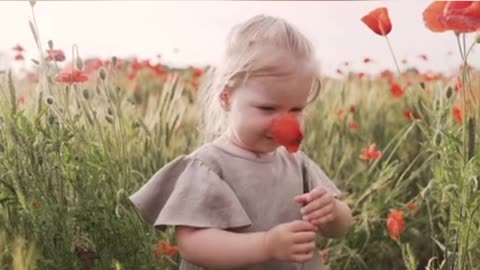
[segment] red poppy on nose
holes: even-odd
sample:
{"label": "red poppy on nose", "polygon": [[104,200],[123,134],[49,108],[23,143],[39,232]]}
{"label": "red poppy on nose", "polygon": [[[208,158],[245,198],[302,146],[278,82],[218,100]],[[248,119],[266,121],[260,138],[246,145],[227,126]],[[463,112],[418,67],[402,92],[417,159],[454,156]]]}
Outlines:
{"label": "red poppy on nose", "polygon": [[297,152],[299,149],[304,136],[303,132],[299,124],[297,119],[294,115],[290,114],[284,114],[274,119],[271,124],[270,128],[274,141],[279,144],[285,146],[287,150],[291,153]]}

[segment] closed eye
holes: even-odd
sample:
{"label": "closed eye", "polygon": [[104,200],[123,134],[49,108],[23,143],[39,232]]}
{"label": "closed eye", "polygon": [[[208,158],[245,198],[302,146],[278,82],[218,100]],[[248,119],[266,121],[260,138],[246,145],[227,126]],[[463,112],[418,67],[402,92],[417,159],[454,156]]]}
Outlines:
{"label": "closed eye", "polygon": [[303,110],[303,108],[294,108],[289,111],[293,112],[302,112]]}
{"label": "closed eye", "polygon": [[258,106],[259,109],[263,111],[274,111],[275,109],[274,107],[268,106]]}

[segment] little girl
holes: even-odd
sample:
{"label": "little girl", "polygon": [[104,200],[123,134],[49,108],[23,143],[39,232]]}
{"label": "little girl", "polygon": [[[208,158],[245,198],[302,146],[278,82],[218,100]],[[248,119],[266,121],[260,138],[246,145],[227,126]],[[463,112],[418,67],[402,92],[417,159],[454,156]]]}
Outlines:
{"label": "little girl", "polygon": [[210,269],[287,270],[294,269],[319,270],[324,268],[315,246],[316,237],[340,237],[346,234],[352,223],[351,211],[347,205],[338,199],[340,192],[320,168],[298,148],[303,137],[302,123],[305,106],[318,96],[319,82],[312,44],[294,27],[282,19],[262,15],[256,16],[237,26],[230,32],[223,60],[210,75],[210,82],[201,91],[204,116],[203,125],[207,142],[192,153],[177,158],[162,168],[141,188],[129,198],[147,222],[162,230],[167,225],[175,225],[177,246],[182,259],[180,270]]}

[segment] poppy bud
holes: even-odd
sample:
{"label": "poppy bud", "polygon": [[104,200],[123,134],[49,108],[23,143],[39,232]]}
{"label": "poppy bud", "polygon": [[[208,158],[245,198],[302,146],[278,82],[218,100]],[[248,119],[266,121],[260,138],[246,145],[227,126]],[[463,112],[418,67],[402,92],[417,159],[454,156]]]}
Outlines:
{"label": "poppy bud", "polygon": [[52,105],[54,102],[54,98],[52,96],[48,96],[46,99],[46,103],[49,105]]}
{"label": "poppy bud", "polygon": [[82,93],[84,98],[87,100],[89,99],[89,93],[88,89],[84,89]]}
{"label": "poppy bud", "polygon": [[48,43],[47,41],[49,49],[52,50],[53,50],[54,45],[52,40],[48,40]]}
{"label": "poppy bud", "polygon": [[112,68],[115,68],[117,63],[118,58],[115,56],[113,56],[111,62],[112,60]]}
{"label": "poppy bud", "polygon": [[453,92],[452,87],[448,87],[446,94],[446,97],[449,98],[451,97]]}
{"label": "poppy bud", "polygon": [[420,82],[420,85],[423,90],[425,90],[425,83],[424,82]]}
{"label": "poppy bud", "polygon": [[111,115],[106,115],[105,117],[106,121],[110,123],[111,124],[113,124],[114,119],[113,118]]}
{"label": "poppy bud", "polygon": [[78,70],[82,70],[83,68],[83,60],[82,62],[81,58],[78,57],[76,60],[76,68],[77,66]]}
{"label": "poppy bud", "polygon": [[54,124],[56,119],[55,116],[51,115],[48,117],[48,122],[51,126],[52,125]]}
{"label": "poppy bud", "polygon": [[475,39],[476,43],[479,43],[480,45],[480,30],[476,35]]}
{"label": "poppy bud", "polygon": [[140,126],[140,122],[138,121],[134,121],[132,124],[132,128],[139,128]]}
{"label": "poppy bud", "polygon": [[99,77],[103,80],[105,80],[106,76],[106,74],[104,69],[101,69],[99,72]]}

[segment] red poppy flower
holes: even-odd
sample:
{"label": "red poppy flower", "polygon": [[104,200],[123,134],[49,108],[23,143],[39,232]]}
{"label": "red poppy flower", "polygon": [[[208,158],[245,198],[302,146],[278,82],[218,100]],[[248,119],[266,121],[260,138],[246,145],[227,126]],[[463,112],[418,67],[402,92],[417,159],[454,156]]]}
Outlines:
{"label": "red poppy flower", "polygon": [[436,1],[432,3],[424,10],[423,15],[424,22],[427,28],[434,32],[442,32],[451,30],[458,33],[474,32],[480,28],[480,2],[476,1]]}
{"label": "red poppy flower", "polygon": [[422,54],[418,56],[420,58],[425,61],[428,61],[428,56],[426,54]]}
{"label": "red poppy flower", "polygon": [[88,81],[88,76],[83,72],[76,69],[74,69],[70,71],[65,71],[60,73],[55,76],[55,80],[58,82],[70,84],[77,83],[82,83]]}
{"label": "red poppy flower", "polygon": [[30,80],[30,82],[37,83],[39,82],[39,78],[38,74],[32,73],[28,73],[27,76],[28,80]]}
{"label": "red poppy flower", "polygon": [[459,78],[457,78],[457,79],[454,86],[454,90],[457,92],[463,88],[463,83],[461,79]]}
{"label": "red poppy flower", "polygon": [[158,243],[157,241],[156,247],[153,252],[156,257],[167,255],[165,256],[172,256],[176,254],[177,250],[177,248],[166,242],[160,241]]}
{"label": "red poppy flower", "polygon": [[372,59],[367,57],[363,59],[363,63],[367,63],[372,62]]}
{"label": "red poppy flower", "polygon": [[423,19],[425,24],[431,31],[436,32],[441,32],[446,31],[448,30],[446,26],[442,23],[439,21],[439,17],[443,15],[443,12],[445,7],[447,3],[446,1],[434,1],[424,10],[423,15]]}
{"label": "red poppy flower", "polygon": [[164,74],[168,73],[168,69],[162,65],[161,64],[157,64],[154,66],[150,68],[155,72],[155,74],[159,76]]}
{"label": "red poppy flower", "polygon": [[358,122],[357,122],[353,120],[349,122],[348,125],[351,130],[354,131],[358,130],[359,126]]}
{"label": "red poppy flower", "polygon": [[433,81],[439,80],[442,79],[443,76],[440,74],[436,74],[430,71],[422,75],[423,79],[424,80],[428,82]]}
{"label": "red poppy flower", "polygon": [[24,95],[20,95],[17,100],[18,104],[24,104],[25,102],[26,97]]}
{"label": "red poppy flower", "polygon": [[200,77],[204,74],[204,70],[203,69],[195,68],[194,68],[193,72],[193,76],[196,77]]}
{"label": "red poppy flower", "polygon": [[350,104],[350,111],[353,115],[356,111],[356,106],[352,104],[351,106]]}
{"label": "red poppy flower", "polygon": [[463,122],[462,111],[459,105],[455,105],[457,106],[454,106],[452,111],[454,118],[458,123],[462,124]]}
{"label": "red poppy flower", "polygon": [[363,160],[376,160],[381,158],[382,156],[382,155],[381,151],[377,150],[377,148],[376,144],[372,144],[367,148],[362,149],[362,152],[360,158]]}
{"label": "red poppy flower", "polygon": [[83,70],[85,73],[89,74],[95,72],[101,67],[103,66],[103,62],[101,59],[97,58],[89,58],[91,59],[86,59],[83,64],[84,65]]}
{"label": "red poppy flower", "polygon": [[320,251],[319,252],[321,259],[324,265],[327,265],[329,261],[330,253],[328,248],[324,249]]}
{"label": "red poppy flower", "polygon": [[24,56],[20,53],[19,53],[15,55],[15,61],[24,61]]}
{"label": "red poppy flower", "polygon": [[417,209],[417,207],[415,203],[413,202],[409,202],[408,204],[407,202],[407,206],[406,204],[407,208],[408,208],[412,211],[415,212]]}
{"label": "red poppy flower", "polygon": [[385,36],[389,34],[392,28],[392,26],[389,17],[387,8],[383,7],[381,7],[372,11],[361,19],[372,31],[379,35]]}
{"label": "red poppy flower", "polygon": [[404,111],[404,117],[408,120],[410,121],[416,119],[421,119],[423,118],[411,109],[407,109],[409,110]]}
{"label": "red poppy flower", "polygon": [[412,120],[414,119],[413,114],[413,110],[408,110],[404,112],[404,115],[407,120]]}
{"label": "red poppy flower", "polygon": [[390,237],[394,240],[398,240],[399,237],[401,233],[405,230],[406,224],[406,223],[403,216],[404,216],[404,211],[400,210],[392,210],[387,220],[387,226]]}
{"label": "red poppy flower", "polygon": [[144,65],[140,62],[139,62],[137,58],[135,58],[131,61],[130,66],[130,68],[135,71],[141,69],[143,66]]}
{"label": "red poppy flower", "polygon": [[61,62],[65,60],[66,59],[65,55],[63,51],[58,49],[54,49],[52,50],[47,50],[47,53],[48,55],[46,59],[47,61],[51,61],[53,60],[57,62]]}
{"label": "red poppy flower", "polygon": [[391,83],[391,85],[390,89],[391,93],[394,98],[400,98],[404,95],[404,91],[400,85],[396,83]]}
{"label": "red poppy flower", "polygon": [[137,71],[133,70],[134,71],[129,72],[127,75],[128,80],[132,81],[133,80],[135,79],[137,75]]}
{"label": "red poppy flower", "polygon": [[271,133],[275,142],[286,147],[289,152],[292,153],[298,151],[304,136],[303,132],[295,116],[291,114],[283,114],[273,120],[270,127]]}
{"label": "red poppy flower", "polygon": [[385,78],[387,81],[392,82],[394,78],[394,73],[391,71],[389,70],[385,70],[381,72],[380,75],[381,78]]}
{"label": "red poppy flower", "polygon": [[12,48],[14,50],[18,52],[19,53],[23,52],[24,50],[24,49],[21,45],[17,44],[16,46]]}

